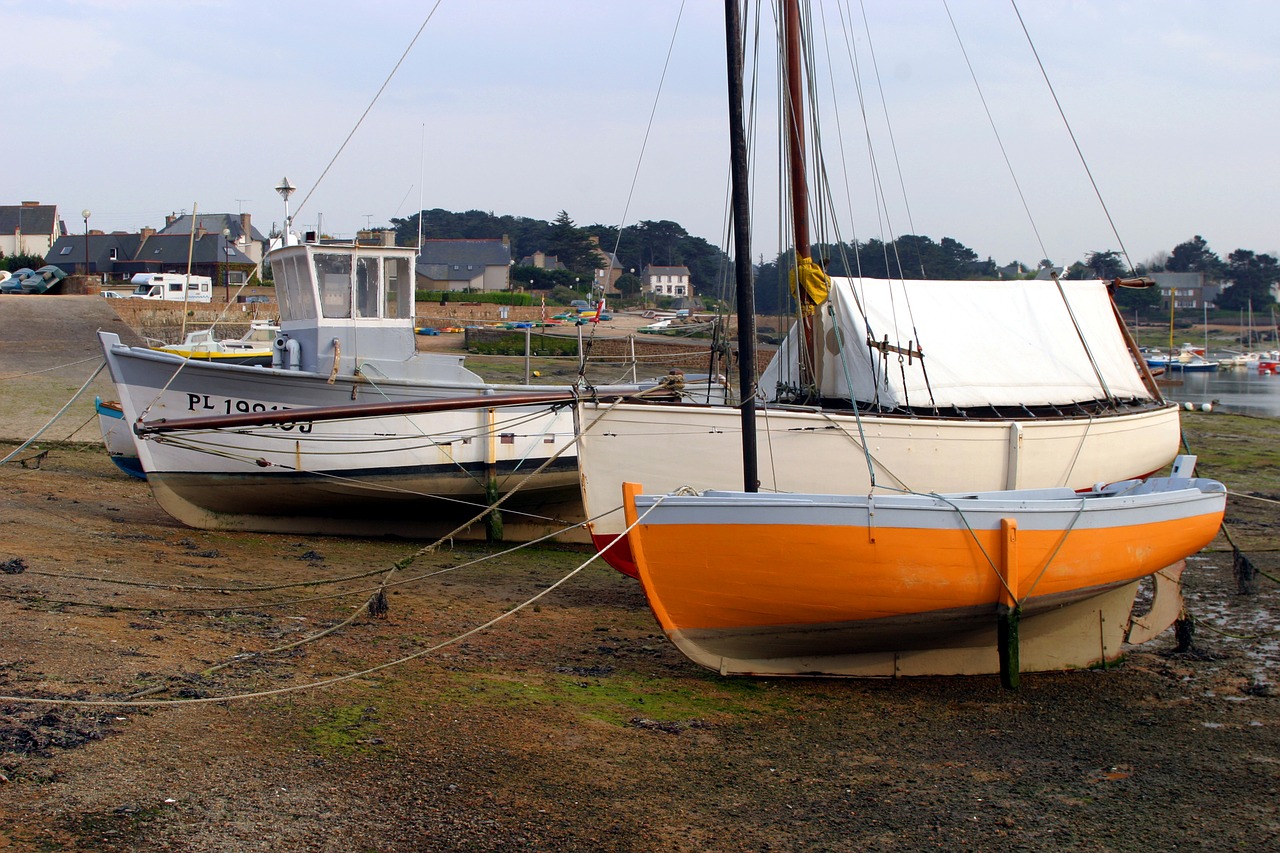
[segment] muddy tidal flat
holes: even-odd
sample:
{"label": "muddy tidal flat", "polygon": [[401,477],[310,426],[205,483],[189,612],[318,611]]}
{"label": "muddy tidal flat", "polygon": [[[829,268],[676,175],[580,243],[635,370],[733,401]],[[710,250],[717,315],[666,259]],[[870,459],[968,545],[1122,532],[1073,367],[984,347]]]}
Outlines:
{"label": "muddy tidal flat", "polygon": [[[1194,640],[1181,652],[1171,630],[1105,670],[1025,675],[1016,693],[992,677],[874,680],[723,678],[687,662],[660,634],[637,583],[593,562],[539,600],[487,629],[457,639],[533,597],[589,561],[582,548],[549,546],[502,555],[496,546],[466,545],[423,551],[426,542],[230,533],[184,529],[157,508],[145,484],[120,475],[74,416],[46,435],[39,465],[0,467],[0,851],[465,851],[1140,850],[1266,850],[1280,848],[1280,556],[1280,420],[1188,412],[1183,425],[1202,472],[1229,484],[1228,532],[1191,561],[1184,578]],[[43,378],[49,400],[68,397],[93,370],[91,364]],[[1233,565],[1232,541],[1256,569],[1256,592],[1242,595]],[[0,456],[26,437],[4,406]],[[397,564],[380,617],[360,609]],[[20,700],[52,697],[156,704],[38,704]]]}

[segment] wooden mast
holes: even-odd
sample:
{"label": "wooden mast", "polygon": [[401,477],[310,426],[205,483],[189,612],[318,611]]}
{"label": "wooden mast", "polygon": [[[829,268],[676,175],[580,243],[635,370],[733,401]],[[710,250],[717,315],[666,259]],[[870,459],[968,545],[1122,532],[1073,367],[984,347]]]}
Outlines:
{"label": "wooden mast", "polygon": [[756,426],[756,380],[754,283],[751,265],[750,234],[749,181],[743,105],[744,98],[743,75],[743,45],[741,19],[737,0],[725,0],[729,111],[735,277],[738,314],[737,325],[744,492],[757,492],[759,487]]}
{"label": "wooden mast", "polygon": [[783,106],[788,147],[789,183],[797,284],[796,288],[800,311],[803,346],[799,361],[799,375],[802,392],[809,395],[816,384],[814,373],[816,363],[813,321],[816,305],[807,293],[800,280],[803,263],[811,258],[811,245],[809,229],[804,128],[801,43],[801,24],[798,0],[785,0],[783,14],[783,35],[785,64],[786,98]]}

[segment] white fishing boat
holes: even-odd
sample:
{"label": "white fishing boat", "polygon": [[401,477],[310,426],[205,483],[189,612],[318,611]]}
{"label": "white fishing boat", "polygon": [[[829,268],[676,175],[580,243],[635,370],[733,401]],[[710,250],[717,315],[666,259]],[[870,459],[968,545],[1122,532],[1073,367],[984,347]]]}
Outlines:
{"label": "white fishing boat", "polygon": [[[270,367],[218,363],[121,343],[113,332],[98,333],[126,420],[135,429],[137,453],[159,505],[185,524],[203,528],[319,533],[433,535],[474,516],[518,485],[518,493],[503,504],[506,537],[535,536],[582,519],[571,414],[564,402],[579,391],[566,387],[493,384],[465,368],[462,356],[417,352],[414,331],[413,248],[311,242],[279,247],[269,255],[281,317]],[[306,422],[300,410],[341,407],[342,418]],[[294,410],[288,422],[255,426],[244,419]],[[608,387],[599,391],[622,395],[646,387],[670,395],[656,383]],[[366,408],[377,404],[410,406],[404,415]],[[458,402],[433,411],[410,411],[415,404]],[[513,406],[512,394],[534,402]]]}

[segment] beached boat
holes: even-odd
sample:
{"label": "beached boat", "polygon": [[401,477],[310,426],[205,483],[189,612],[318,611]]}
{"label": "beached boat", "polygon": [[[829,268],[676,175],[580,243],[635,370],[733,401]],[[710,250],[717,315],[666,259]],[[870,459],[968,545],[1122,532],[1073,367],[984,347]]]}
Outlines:
{"label": "beached boat", "polygon": [[[1075,489],[1151,474],[1166,466],[1178,452],[1178,405],[1165,402],[1134,362],[1102,281],[1045,282],[888,281],[838,278],[831,281],[830,309],[813,318],[813,335],[820,341],[849,341],[864,344],[851,352],[820,347],[815,364],[822,405],[796,405],[775,391],[793,382],[801,345],[794,331],[758,383],[775,394],[759,403],[754,427],[761,460],[756,476],[761,491],[859,493],[876,483],[916,491],[998,490],[1063,486]],[[583,468],[584,500],[593,539],[613,567],[633,576],[620,514],[607,512],[619,505],[622,482],[640,482],[648,492],[665,492],[685,485],[700,489],[741,487],[742,414],[736,407],[627,402],[583,402],[579,407],[579,453],[592,464]],[[928,356],[899,361],[896,352],[864,345],[888,334],[891,340],[923,342]],[[910,321],[893,307],[906,301],[916,306]]]}
{"label": "beached boat", "polygon": [[248,330],[240,338],[218,338],[213,328],[197,330],[188,333],[180,344],[154,346],[152,349],[177,355],[186,358],[230,364],[268,366],[274,359],[274,343],[281,329],[276,323],[265,321],[252,321]]}
{"label": "beached boat", "polygon": [[[990,366],[982,347],[1007,348],[1012,328],[1026,334],[1027,383],[1006,372],[964,374],[965,360],[947,360],[947,335],[927,347],[932,380],[921,365],[914,406],[908,364],[925,361],[918,313],[908,327],[920,337],[894,338],[904,330],[865,308],[867,295],[894,287],[894,282],[831,281],[807,255],[801,202],[794,207],[799,276],[813,279],[799,294],[803,315],[790,349],[801,352],[800,377],[824,401],[841,388],[859,404],[840,422],[831,411],[762,407],[745,400],[740,417],[742,492],[697,485],[698,478],[729,480],[732,466],[706,467],[706,433],[734,433],[726,417],[654,417],[631,434],[664,434],[668,453],[687,465],[689,487],[645,497],[649,481],[676,476],[649,456],[620,465],[606,454],[607,438],[641,409],[624,403],[581,406],[580,464],[585,490],[609,488],[623,466],[641,475],[621,485],[627,550],[649,602],[664,632],[690,659],[724,674],[889,676],[1000,673],[1006,686],[1016,686],[1019,671],[1084,667],[1119,656],[1125,642],[1144,642],[1170,625],[1180,612],[1182,560],[1212,540],[1221,522],[1226,490],[1220,483],[1191,479],[1194,457],[1177,458],[1171,478],[1078,487],[1069,481],[1084,472],[1163,462],[1171,419],[1128,334],[1094,336],[1098,317],[1119,317],[1097,282],[1079,297],[1055,282],[1058,302],[1025,283],[972,309],[997,312],[990,328],[965,314],[962,282],[944,285],[959,301],[938,293],[920,303],[939,308],[976,350],[968,361]],[[742,94],[736,3],[728,3],[735,245],[737,249],[739,328],[753,329],[746,172],[740,102]],[[1076,387],[1096,393],[1065,408],[1040,398],[1072,387],[1068,371],[1034,382],[1048,362],[1072,361],[1074,354],[1034,320],[1073,329],[1088,364]],[[865,342],[868,373],[854,375],[847,356],[831,385],[816,367],[822,350],[837,351],[842,340]],[[797,113],[799,60],[790,61],[801,29],[798,3],[789,0],[782,15],[790,77],[789,117]],[[1155,455],[1134,459],[1143,418],[1162,425],[1146,438],[1163,436]],[[1154,578],[1154,605],[1142,619],[1131,614],[1138,583]],[[1027,326],[1006,324],[1001,303],[1027,301]],[[894,354],[901,385],[881,381],[876,355]],[[1075,419],[1083,414],[1092,426],[1125,425],[1101,442]],[[1006,435],[1003,456],[985,446],[981,427]],[[1021,477],[1060,481],[1055,488],[1017,488]],[[996,402],[1007,393],[1025,399],[1022,414]],[[789,493],[770,491],[777,476],[792,477]],[[844,294],[858,298],[862,311],[839,310]],[[951,413],[938,410],[938,394],[954,395]],[[823,491],[802,487],[815,480],[839,484]],[[751,387],[751,367],[743,366],[740,383]],[[831,309],[804,311],[826,301],[830,290]],[[902,472],[931,485],[909,485]]]}
{"label": "beached boat", "polygon": [[[114,333],[98,333],[127,422],[135,427],[137,453],[159,505],[184,524],[204,528],[315,533],[433,535],[472,517],[519,484],[519,493],[503,504],[506,538],[540,535],[558,525],[582,520],[572,414],[564,406],[572,394],[627,394],[646,388],[671,396],[658,382],[594,389],[488,383],[464,366],[462,356],[416,352],[413,309],[413,247],[300,243],[275,249],[269,256],[279,301],[280,323],[270,368],[218,363],[122,344]],[[301,410],[341,408],[342,418],[309,421]],[[293,411],[286,422],[247,424],[257,416]],[[461,406],[425,411],[414,406],[462,400]],[[512,394],[533,402],[513,406]]]}
{"label": "beached boat", "polygon": [[[584,402],[578,406],[584,504],[593,541],[614,568],[636,575],[618,506],[623,482],[640,483],[648,493],[690,488],[860,494],[879,484],[919,492],[1067,487],[1072,489],[1152,474],[1170,463],[1179,448],[1179,407],[1163,398],[1109,295],[1110,281],[951,281],[830,277],[811,251],[806,169],[807,128],[798,39],[787,39],[787,92],[779,100],[788,148],[786,213],[793,229],[795,265],[790,276],[802,314],[760,378],[754,372],[754,319],[739,318],[739,387],[750,389],[737,406],[670,406],[638,402]],[[758,464],[740,452],[744,439],[760,450]],[[753,307],[752,296],[739,287],[738,309]],[[744,255],[745,236],[735,227],[735,256]],[[791,26],[798,33],[800,11],[789,2]]]}
{"label": "beached boat", "polygon": [[666,636],[693,661],[724,674],[893,676],[917,674],[971,674],[1000,672],[998,612],[1019,611],[1019,671],[1052,670],[1093,665],[1120,655],[1138,580],[1173,566],[1211,542],[1221,525],[1227,490],[1215,481],[1182,477],[1120,482],[1081,493],[1060,489],[950,494],[788,495],[714,491],[656,496],[630,493],[626,507],[641,583]]}
{"label": "beached boat", "polygon": [[109,458],[122,471],[130,476],[141,479],[147,478],[136,449],[130,424],[125,421],[123,410],[118,401],[104,401],[99,397],[95,397],[95,410],[98,416],[100,429]]}

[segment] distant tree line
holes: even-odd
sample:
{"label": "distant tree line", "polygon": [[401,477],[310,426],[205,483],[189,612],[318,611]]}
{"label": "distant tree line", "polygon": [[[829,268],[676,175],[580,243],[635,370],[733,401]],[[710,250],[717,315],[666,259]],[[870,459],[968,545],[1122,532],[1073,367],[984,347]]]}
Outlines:
{"label": "distant tree line", "polygon": [[[1280,281],[1280,262],[1273,256],[1242,249],[1231,252],[1224,261],[1210,249],[1206,239],[1196,234],[1192,239],[1179,244],[1170,251],[1134,268],[1133,274],[1140,275],[1159,272],[1197,272],[1205,274],[1207,282],[1230,282],[1216,301],[1216,307],[1227,310],[1243,310],[1251,305],[1255,309],[1265,309],[1275,303],[1271,287]],[[1122,258],[1116,251],[1092,252],[1084,262],[1073,264],[1066,274],[1067,278],[1097,278],[1109,279],[1131,275]],[[1160,304],[1160,296],[1156,292],[1142,298],[1143,291],[1123,290],[1116,297],[1122,307],[1141,307],[1147,304]]]}
{"label": "distant tree line", "polygon": [[[423,239],[509,239],[512,258],[517,262],[539,251],[554,257],[568,269],[561,272],[517,265],[512,271],[513,281],[531,281],[534,289],[549,290],[557,286],[586,285],[605,264],[594,249],[615,253],[618,267],[631,282],[632,289],[639,290],[639,273],[648,265],[688,267],[695,290],[708,293],[729,262],[722,251],[701,238],[689,235],[679,224],[668,221],[643,221],[623,230],[620,240],[618,228],[599,224],[579,227],[564,210],[551,222],[522,217],[497,215],[475,210],[459,213],[436,209],[421,212]],[[418,230],[418,215],[392,220],[399,245],[416,245]]]}
{"label": "distant tree line", "polygon": [[[552,222],[474,210],[459,213],[434,209],[421,211],[422,236],[427,239],[509,238],[513,260],[519,260],[540,251],[555,257],[568,269],[559,271],[517,266],[511,271],[514,282],[530,281],[532,289],[549,290],[558,287],[585,289],[603,263],[593,248],[614,252],[623,274],[618,286],[626,293],[640,289],[639,274],[647,265],[688,267],[695,293],[732,301],[731,263],[724,251],[669,220],[643,221],[623,230],[600,224],[578,227],[564,210]],[[1017,276],[1032,277],[1041,269],[1054,265],[1046,258],[1030,269],[1017,262],[1002,267],[948,236],[937,242],[924,235],[904,235],[890,242],[873,239],[863,242],[816,244],[811,249],[832,275],[965,280]],[[1280,262],[1273,256],[1238,248],[1223,261],[1199,234],[1131,271],[1120,254],[1111,250],[1093,252],[1064,271],[1064,279],[1100,278],[1107,280],[1156,272],[1204,272],[1209,281],[1230,281],[1217,302],[1219,308],[1238,311],[1251,303],[1256,310],[1275,304],[1270,287],[1280,280]],[[771,261],[760,260],[756,267],[757,310],[767,314],[788,310],[792,303],[783,271],[789,267],[793,256],[789,250]],[[1116,300],[1125,308],[1160,304],[1158,289],[1119,289]],[[401,245],[417,244],[419,214],[391,221]]]}

